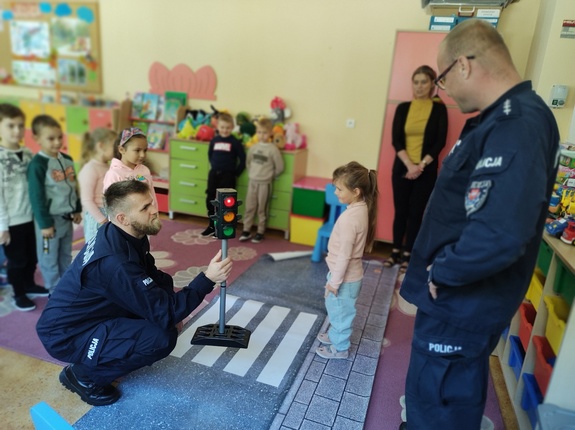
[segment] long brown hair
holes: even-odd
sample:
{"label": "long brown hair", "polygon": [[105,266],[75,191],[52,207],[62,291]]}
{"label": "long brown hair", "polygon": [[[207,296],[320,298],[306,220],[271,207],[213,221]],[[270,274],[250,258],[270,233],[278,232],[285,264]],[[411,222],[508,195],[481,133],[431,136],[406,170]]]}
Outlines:
{"label": "long brown hair", "polygon": [[81,157],[80,164],[81,167],[87,163],[94,156],[98,142],[106,143],[110,142],[110,143],[114,142],[117,134],[115,131],[105,128],[97,128],[90,132],[86,132],[83,137],[81,153]]}
{"label": "long brown hair", "polygon": [[374,243],[377,215],[377,200],[378,196],[377,173],[375,170],[368,169],[356,161],[352,161],[345,165],[337,168],[333,173],[333,181],[341,180],[346,187],[351,190],[359,189],[368,209],[368,230],[365,249],[366,252],[371,252]]}

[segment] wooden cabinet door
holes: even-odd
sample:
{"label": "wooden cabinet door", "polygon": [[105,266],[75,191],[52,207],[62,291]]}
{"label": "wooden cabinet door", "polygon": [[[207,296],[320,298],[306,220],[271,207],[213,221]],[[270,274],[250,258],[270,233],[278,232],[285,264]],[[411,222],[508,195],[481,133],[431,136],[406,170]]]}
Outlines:
{"label": "wooden cabinet door", "polygon": [[92,130],[99,127],[113,129],[113,111],[110,109],[103,109],[91,108],[88,113],[90,129]]}

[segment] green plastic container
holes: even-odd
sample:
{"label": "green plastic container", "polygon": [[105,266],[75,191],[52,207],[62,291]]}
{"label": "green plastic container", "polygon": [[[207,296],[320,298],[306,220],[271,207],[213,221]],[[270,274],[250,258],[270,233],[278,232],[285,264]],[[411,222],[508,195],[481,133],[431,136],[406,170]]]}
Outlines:
{"label": "green plastic container", "polygon": [[298,215],[316,218],[324,218],[325,210],[325,191],[314,190],[294,187],[293,192],[292,213]]}
{"label": "green plastic container", "polygon": [[575,295],[575,275],[567,268],[565,266],[562,261],[558,260],[557,265],[557,270],[554,283],[554,291],[558,294],[571,306],[573,302]]}
{"label": "green plastic container", "polygon": [[553,255],[553,251],[545,241],[542,241],[541,243],[537,261],[537,265],[546,278],[548,272],[551,261]]}

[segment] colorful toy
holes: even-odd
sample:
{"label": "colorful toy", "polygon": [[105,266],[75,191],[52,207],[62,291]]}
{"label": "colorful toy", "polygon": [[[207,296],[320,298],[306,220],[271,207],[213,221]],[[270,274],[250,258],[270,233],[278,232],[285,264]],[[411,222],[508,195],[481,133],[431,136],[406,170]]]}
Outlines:
{"label": "colorful toy", "polygon": [[560,238],[563,242],[570,244],[575,246],[575,220],[569,220],[568,224]]}
{"label": "colorful toy", "polygon": [[201,125],[198,129],[195,137],[197,140],[204,141],[210,141],[215,136],[215,132],[214,129],[207,125]]}
{"label": "colorful toy", "polygon": [[192,125],[191,121],[187,120],[183,120],[181,124],[180,122],[181,127],[180,131],[177,133],[177,137],[181,139],[193,139],[195,138],[197,133],[197,129]]}
{"label": "colorful toy", "polygon": [[560,218],[558,219],[546,224],[545,227],[546,230],[549,234],[554,236],[558,238],[560,237],[567,226],[568,224],[568,220],[564,218]]}
{"label": "colorful toy", "polygon": [[285,145],[286,145],[285,132],[282,125],[277,124],[273,127],[272,132],[272,140],[275,145],[280,149],[284,149]]}
{"label": "colorful toy", "polygon": [[271,118],[275,125],[279,123],[282,124],[285,122],[285,119],[291,117],[291,111],[287,108],[285,103],[283,99],[277,96],[273,98],[270,104],[271,110],[272,108],[271,114]]}
{"label": "colorful toy", "polygon": [[284,150],[288,150],[303,149],[307,147],[307,139],[306,135],[299,133],[299,123],[290,123],[284,125],[285,134],[286,142]]}

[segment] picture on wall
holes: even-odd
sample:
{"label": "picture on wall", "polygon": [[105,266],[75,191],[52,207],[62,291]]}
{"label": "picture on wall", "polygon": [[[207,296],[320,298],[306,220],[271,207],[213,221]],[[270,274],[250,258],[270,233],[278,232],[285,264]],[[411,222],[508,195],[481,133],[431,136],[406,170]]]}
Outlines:
{"label": "picture on wall", "polygon": [[86,68],[83,64],[76,60],[64,59],[58,59],[58,78],[60,83],[64,84],[81,85],[81,86],[86,85]]}
{"label": "picture on wall", "polygon": [[0,85],[16,85],[40,87],[55,89],[58,98],[61,91],[78,91],[98,93],[102,91],[102,60],[99,31],[99,21],[98,2],[78,0],[73,2],[61,1],[27,1],[0,1]]}
{"label": "picture on wall", "polygon": [[50,54],[50,45],[49,28],[48,24],[44,22],[28,21],[12,21],[10,27],[11,48],[14,56],[28,58],[47,59]]}
{"label": "picture on wall", "polygon": [[12,66],[15,81],[19,84],[40,87],[53,87],[56,82],[56,71],[49,63],[45,62],[23,61],[13,61]]}
{"label": "picture on wall", "polygon": [[55,48],[60,56],[85,56],[91,53],[91,41],[89,24],[76,18],[53,18],[51,27],[52,33],[52,40]]}

